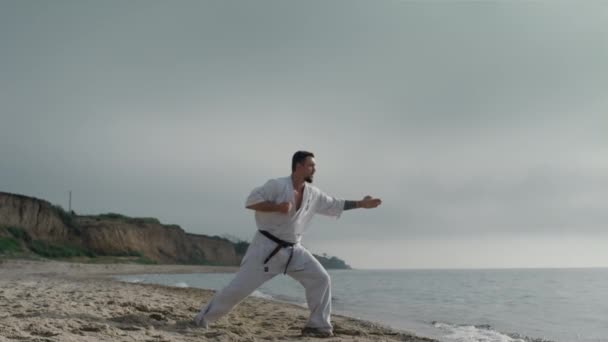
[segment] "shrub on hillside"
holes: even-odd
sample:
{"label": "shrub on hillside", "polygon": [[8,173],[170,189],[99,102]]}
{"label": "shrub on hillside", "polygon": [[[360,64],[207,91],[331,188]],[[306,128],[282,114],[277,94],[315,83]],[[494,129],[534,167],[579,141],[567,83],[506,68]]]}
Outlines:
{"label": "shrub on hillside", "polygon": [[30,241],[31,239],[29,235],[24,229],[19,227],[10,226],[5,228],[14,238],[24,241]]}
{"label": "shrub on hillside", "polygon": [[68,227],[73,233],[77,235],[81,235],[82,230],[78,223],[76,219],[77,216],[74,211],[69,212],[65,210],[59,205],[51,205],[52,208],[59,217],[66,227]]}
{"label": "shrub on hillside", "polygon": [[145,224],[161,224],[159,220],[155,218],[150,217],[146,217],[136,218],[131,217],[116,213],[106,213],[95,216],[95,218],[112,220],[116,220],[127,223],[132,224],[140,225]]}
{"label": "shrub on hillside", "polygon": [[0,237],[0,254],[7,254],[16,252],[20,252],[22,250],[19,241],[14,238],[6,237]]}
{"label": "shrub on hillside", "polygon": [[33,240],[28,246],[31,251],[41,256],[49,258],[66,258],[82,256],[95,257],[95,254],[90,251],[84,249],[76,246],[53,244],[45,241],[37,240]]}

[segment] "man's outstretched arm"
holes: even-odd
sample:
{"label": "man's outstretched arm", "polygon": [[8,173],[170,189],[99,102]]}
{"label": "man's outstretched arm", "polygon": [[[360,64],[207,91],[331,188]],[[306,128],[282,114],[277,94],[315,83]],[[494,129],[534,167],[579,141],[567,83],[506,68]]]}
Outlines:
{"label": "man's outstretched arm", "polygon": [[344,210],[347,210],[359,208],[364,208],[369,209],[378,207],[382,202],[379,198],[374,198],[368,195],[369,196],[365,196],[362,200],[356,201],[350,200],[346,200],[344,203]]}

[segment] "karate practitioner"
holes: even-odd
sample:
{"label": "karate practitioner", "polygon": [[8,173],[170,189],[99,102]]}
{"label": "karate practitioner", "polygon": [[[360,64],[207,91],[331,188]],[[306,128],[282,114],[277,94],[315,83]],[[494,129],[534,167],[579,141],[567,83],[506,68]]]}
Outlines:
{"label": "karate practitioner", "polygon": [[194,319],[196,325],[207,328],[209,323],[216,321],[265,282],[280,274],[287,274],[303,285],[310,314],[308,321],[302,331],[303,336],[328,337],[333,336],[333,330],[330,320],[331,300],[330,277],[325,269],[301,243],[302,236],[312,218],[316,214],[339,217],[344,210],[359,208],[375,208],[381,204],[381,200],[367,195],[360,201],[341,200],[327,195],[312,184],[316,166],[313,152],[299,151],[292,156],[292,174],[286,177],[270,180],[260,187],[253,190],[246,201],[245,207],[255,211],[255,218],[258,229],[241,263],[240,268],[235,277],[225,288],[215,294],[209,303],[203,307]]}

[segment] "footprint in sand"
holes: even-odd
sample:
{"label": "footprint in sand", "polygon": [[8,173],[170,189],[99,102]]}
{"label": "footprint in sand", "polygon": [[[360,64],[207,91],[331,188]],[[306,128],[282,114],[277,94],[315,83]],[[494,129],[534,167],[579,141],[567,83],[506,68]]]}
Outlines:
{"label": "footprint in sand", "polygon": [[51,329],[49,327],[42,325],[44,326],[39,326],[34,324],[30,324],[24,329],[27,331],[32,335],[40,336],[45,337],[51,337],[56,336],[61,334],[61,332]]}
{"label": "footprint in sand", "polygon": [[167,319],[161,314],[157,313],[154,313],[149,315],[149,317],[153,319],[159,321],[163,321]]}
{"label": "footprint in sand", "polygon": [[209,332],[204,334],[204,336],[207,338],[214,338],[222,335],[222,333],[220,332]]}
{"label": "footprint in sand", "polygon": [[96,324],[90,324],[79,327],[79,330],[87,332],[99,332],[106,329],[107,327],[106,325]]}
{"label": "footprint in sand", "polygon": [[119,316],[110,318],[110,321],[121,323],[129,325],[144,326],[148,326],[150,322],[148,317],[140,315],[134,314],[128,314],[130,315]]}

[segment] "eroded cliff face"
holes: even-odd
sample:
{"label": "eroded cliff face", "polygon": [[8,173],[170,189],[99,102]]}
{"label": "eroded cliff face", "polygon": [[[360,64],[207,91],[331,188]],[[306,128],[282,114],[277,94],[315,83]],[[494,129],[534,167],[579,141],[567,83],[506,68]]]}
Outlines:
{"label": "eroded cliff face", "polygon": [[26,196],[0,192],[0,225],[20,227],[25,228],[32,238],[46,241],[57,242],[66,241],[71,238],[70,230],[65,224],[49,202],[35,198]]}
{"label": "eroded cliff face", "polygon": [[126,222],[120,219],[112,219],[89,216],[70,215],[46,201],[30,197],[0,192],[0,226],[12,226],[22,228],[35,240],[69,244],[81,247],[100,255],[141,255],[161,263],[184,263],[230,265],[238,265],[239,259],[232,243],[226,240],[186,233],[180,226],[141,222]]}
{"label": "eroded cliff face", "polygon": [[138,252],[151,259],[164,263],[184,263],[230,265],[238,265],[239,260],[235,252],[233,244],[227,241],[215,239],[201,235],[189,234],[179,227],[156,224],[142,223],[134,224],[122,222],[118,220],[98,219],[87,217],[77,218],[77,224],[81,229],[82,240],[85,247],[98,254],[121,255],[127,255],[133,252]]}

